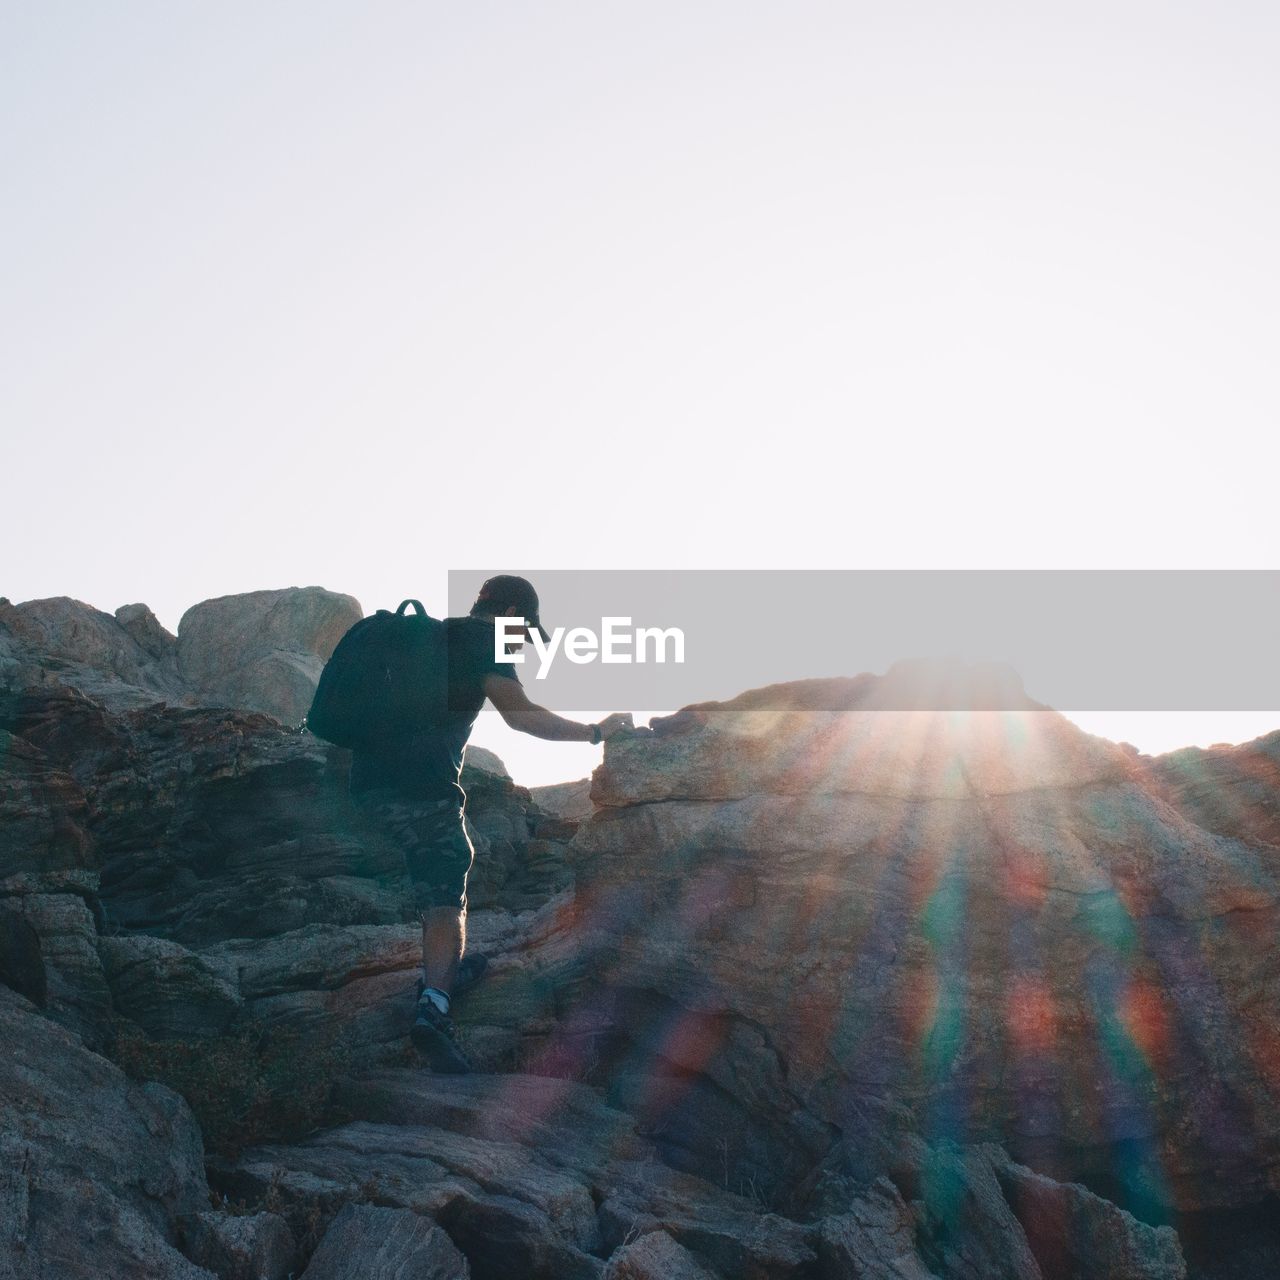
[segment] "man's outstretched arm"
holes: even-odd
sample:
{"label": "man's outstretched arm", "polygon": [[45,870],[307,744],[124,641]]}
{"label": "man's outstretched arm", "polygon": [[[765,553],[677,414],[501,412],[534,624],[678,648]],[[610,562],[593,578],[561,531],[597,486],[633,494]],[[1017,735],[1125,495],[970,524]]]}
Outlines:
{"label": "man's outstretched arm", "polygon": [[[594,726],[564,718],[530,701],[519,681],[502,676],[488,675],[483,684],[485,694],[502,716],[507,725],[516,730],[545,740],[591,742],[595,739]],[[634,727],[631,713],[614,713],[599,723],[600,739],[606,739],[621,729]]]}

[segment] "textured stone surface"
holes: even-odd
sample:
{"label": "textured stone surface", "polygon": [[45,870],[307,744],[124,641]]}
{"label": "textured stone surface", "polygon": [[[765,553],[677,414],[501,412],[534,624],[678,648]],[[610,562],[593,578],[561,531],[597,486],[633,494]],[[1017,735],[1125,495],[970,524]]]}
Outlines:
{"label": "textured stone surface", "polygon": [[591,779],[585,778],[569,782],[534,787],[530,789],[534,802],[549,814],[577,823],[590,818],[595,810],[591,797]]}
{"label": "textured stone surface", "polygon": [[826,1280],[926,1280],[935,1274],[929,1271],[917,1253],[916,1218],[894,1184],[888,1178],[880,1177],[865,1193],[854,1196],[844,1212],[825,1218],[820,1224],[819,1239],[820,1275]]}
{"label": "textured stone surface", "polygon": [[713,1273],[704,1268],[691,1253],[663,1231],[653,1231],[618,1249],[611,1255],[603,1275],[603,1280],[713,1280]]}
{"label": "textured stone surface", "polygon": [[496,753],[484,748],[470,744],[465,748],[464,757],[465,765],[477,770],[500,777],[509,778],[510,774],[502,760]]}
{"label": "textured stone surface", "polygon": [[1041,1280],[1040,1268],[1018,1220],[1007,1201],[983,1150],[957,1147],[924,1148],[919,1168],[919,1215],[917,1249],[929,1268],[952,1280]]}
{"label": "textured stone surface", "polygon": [[34,686],[72,686],[120,710],[160,700],[180,701],[192,692],[179,676],[172,640],[143,605],[124,606],[115,617],[68,597],[60,597],[15,604],[0,602],[0,639],[6,661],[0,664],[0,682],[13,689]]}
{"label": "textured stone surface", "polygon": [[[50,829],[66,794],[72,830],[63,844],[47,836],[42,865],[91,865],[100,872],[102,902],[109,929],[145,930],[190,945],[233,936],[270,935],[319,919],[353,923],[402,918],[398,894],[403,882],[403,854],[363,831],[345,796],[341,756],[308,736],[288,734],[266,717],[237,712],[146,708],[116,716],[70,689],[9,698],[6,725],[61,783],[54,796],[26,784],[30,773],[22,757],[14,793],[13,824],[40,839],[39,814]],[[5,757],[2,775],[9,777],[12,762]]]}
{"label": "textured stone surface", "polygon": [[0,903],[0,984],[6,985],[42,1008],[47,1003],[47,978],[39,935],[19,911]]}
{"label": "textured stone surface", "polygon": [[137,936],[99,938],[98,949],[116,1012],[137,1024],[143,1031],[155,1038],[211,1037],[225,1033],[241,1010],[241,1001],[235,988],[225,981],[201,958],[179,944],[163,939]]}
{"label": "textured stone surface", "polygon": [[0,987],[0,1106],[3,1110],[0,1144],[0,1274],[31,1280],[199,1280],[211,1274],[188,1261],[176,1248],[178,1219],[205,1208],[207,1200],[200,1135],[186,1104],[160,1085],[131,1083],[111,1063],[86,1049],[78,1037],[36,1012],[28,1003]]}
{"label": "textured stone surface", "polygon": [[45,1006],[50,1016],[79,1035],[93,1048],[101,1047],[109,1037],[112,1018],[111,993],[99,958],[97,924],[87,902],[76,893],[26,893],[9,900],[38,938],[46,979]]}
{"label": "textured stone surface", "polygon": [[468,1256],[476,1275],[511,1274],[572,1277],[594,1275],[599,1268],[587,1252],[597,1241],[594,1206],[584,1185],[550,1168],[519,1147],[426,1126],[353,1122],[298,1145],[255,1148],[245,1153],[233,1169],[214,1172],[220,1186],[237,1199],[253,1202],[271,1192],[284,1203],[284,1212],[302,1218],[332,1210],[351,1200],[368,1199],[438,1219]]}
{"label": "textured stone surface", "polygon": [[323,665],[345,632],[364,615],[356,599],[317,587],[248,592],[205,601],[186,611],[178,625],[177,658],[180,675],[208,702],[263,712],[286,724],[298,725],[306,714]]}
{"label": "textured stone surface", "polygon": [[981,1153],[994,1170],[1005,1197],[1022,1226],[1045,1280],[1083,1280],[1103,1274],[1111,1280],[1181,1280],[1187,1273],[1176,1233],[1169,1226],[1154,1227],[1138,1222],[1133,1216],[1077,1184],[1056,1182],[1010,1161],[999,1148],[987,1147]]}
{"label": "textured stone surface", "polygon": [[[1084,734],[1052,711],[949,713],[809,710],[791,686],[686,712],[611,742],[592,786],[601,808],[572,844],[596,1006],[612,1010],[628,1055],[697,1082],[732,1115],[730,1164],[758,1182],[787,1155],[798,1112],[846,1129],[869,1098],[905,1107],[928,1139],[965,1135],[1003,1141],[1022,1159],[1058,1177],[1108,1180],[1119,1168],[1120,1194],[1136,1206],[1163,1213],[1260,1198],[1276,1190],[1280,1139],[1273,1034],[1280,1017],[1280,958],[1266,942],[1279,922],[1275,848],[1204,827],[1171,804],[1167,769]],[[1256,833],[1262,804],[1255,796],[1249,831]]]}
{"label": "textured stone surface", "polygon": [[0,780],[0,877],[5,879],[25,871],[43,874],[54,870],[90,867],[93,863],[92,842],[85,828],[87,807],[82,788],[70,775],[52,766],[43,752],[28,742],[0,728],[0,760],[4,761]]}
{"label": "textured stone surface", "polygon": [[314,587],[245,593],[202,602],[185,613],[176,638],[167,632],[144,603],[123,605],[112,615],[66,597],[29,601],[16,605],[0,600],[0,686],[15,690],[32,687],[74,688],[117,712],[160,702],[186,706],[220,706],[264,712],[287,724],[298,724],[307,711],[323,664],[346,629],[363,615],[359,604],[351,597]]}
{"label": "textured stone surface", "polygon": [[1251,843],[1280,847],[1280,730],[1245,744],[1207,749],[1187,748],[1158,758],[1151,762],[1152,778],[1162,786],[1164,796],[1186,816],[1205,829]]}
{"label": "textured stone surface", "polygon": [[652,1144],[637,1131],[634,1117],[607,1105],[597,1090],[562,1079],[515,1075],[436,1078],[416,1071],[390,1070],[351,1082],[340,1090],[338,1104],[355,1119],[302,1145],[256,1148],[215,1170],[216,1183],[233,1198],[250,1202],[273,1189],[300,1218],[359,1196],[436,1217],[468,1257],[475,1276],[596,1276],[601,1270],[600,1257],[647,1231],[661,1230],[728,1276],[801,1276],[815,1261],[812,1229],[762,1212],[756,1204],[664,1166]]}
{"label": "textured stone surface", "polygon": [[177,639],[163,627],[148,606],[142,603],[134,603],[122,606],[115,611],[115,620],[122,628],[151,659],[176,671],[177,653]]}
{"label": "textured stone surface", "polygon": [[241,1215],[203,1211],[181,1223],[182,1248],[189,1258],[224,1280],[287,1280],[294,1272],[296,1244],[288,1225],[279,1215],[269,1212]]}
{"label": "textured stone surface", "polygon": [[[49,1014],[137,1068],[178,1063],[189,1088],[218,1090],[209,1069],[231,1076],[219,1107],[248,1107],[247,1149],[220,1146],[215,1181],[243,1216],[211,1215],[203,1226],[230,1246],[259,1210],[281,1213],[297,1236],[299,1268],[347,1204],[379,1205],[416,1232],[434,1219],[481,1277],[628,1275],[626,1268],[738,1277],[1094,1277],[1177,1280],[1185,1268],[1169,1219],[1193,1232],[1200,1260],[1231,1244],[1231,1223],[1265,1216],[1280,1178],[1277,1101],[1277,734],[1246,747],[1149,759],[1088,736],[1026,699],[971,715],[905,710],[901,672],[883,690],[873,677],[785,686],[686,711],[608,743],[589,816],[566,817],[474,754],[464,776],[477,851],[470,939],[490,968],[453,1009],[467,1050],[486,1073],[459,1081],[405,1068],[419,946],[399,851],[363,826],[344,795],[345,754],[246,711],[108,704],[53,681],[0,696],[0,891],[17,981],[37,939]],[[84,1160],[84,1195],[100,1206],[107,1274],[198,1274],[171,1247],[179,1238],[194,1257],[205,1190],[133,1196],[130,1153],[115,1164]],[[81,1043],[19,1001],[22,1017],[39,1020],[17,1096],[58,1095],[61,1046]],[[0,1184],[1,1221],[27,1222],[44,1192],[20,1175]],[[303,1083],[319,1109],[289,1131],[271,1127],[278,1090]],[[171,650],[143,611],[109,620],[155,662]],[[84,1106],[114,1126],[112,1090],[90,1081]],[[148,1187],[163,1182],[159,1149],[137,1158]],[[154,1116],[143,1125],[172,1160],[175,1139]],[[0,631],[0,662],[12,671],[13,635]],[[1271,1248],[1260,1226],[1251,1257]]]}
{"label": "textured stone surface", "polygon": [[305,1272],[304,1280],[467,1280],[471,1272],[466,1261],[445,1232],[428,1219],[407,1210],[355,1204],[346,1205],[329,1228]]}

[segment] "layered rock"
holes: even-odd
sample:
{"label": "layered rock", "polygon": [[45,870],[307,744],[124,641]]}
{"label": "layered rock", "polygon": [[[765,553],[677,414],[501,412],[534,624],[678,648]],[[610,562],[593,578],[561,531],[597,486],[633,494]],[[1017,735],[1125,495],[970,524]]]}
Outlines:
{"label": "layered rock", "polygon": [[27,1002],[0,987],[0,1104],[3,1108],[3,1135],[0,1139],[0,1275],[41,1280],[94,1280],[107,1275],[125,1280],[211,1280],[212,1273],[192,1264],[177,1248],[181,1218],[208,1207],[200,1133],[184,1101],[158,1084],[133,1084],[111,1063],[86,1049],[78,1037],[37,1013]]}
{"label": "layered rock", "polygon": [[[97,1046],[105,1043],[117,1018],[152,1038],[207,1038],[227,1034],[248,1017],[303,1029],[320,1022],[365,1046],[399,1042],[412,1000],[418,935],[402,850],[364,822],[346,795],[346,755],[305,734],[287,733],[264,715],[151,706],[116,714],[74,690],[54,688],[0,698],[0,721],[9,744],[0,769],[0,901],[6,907],[15,966],[26,929],[32,936],[51,1013]],[[540,905],[570,881],[564,832],[546,833],[547,818],[509,778],[468,764],[463,776],[477,857],[469,894],[474,905],[504,908],[477,936],[509,930],[510,913]],[[283,974],[274,987],[255,976],[274,967]]]}
{"label": "layered rock", "polygon": [[591,798],[591,780],[585,778],[564,783],[545,785],[531,788],[531,794],[540,808],[553,815],[576,824],[589,819],[594,814],[594,804]]}
{"label": "layered rock", "polygon": [[[698,1165],[698,1118],[717,1113],[738,1177],[758,1180],[811,1158],[795,1117],[822,1121],[844,1134],[887,1133],[877,1105],[929,1139],[995,1140],[1042,1171],[1086,1180],[1155,1216],[1266,1198],[1278,1189],[1280,1141],[1274,1030],[1280,1023],[1280,961],[1273,947],[1279,898],[1275,846],[1265,842],[1266,774],[1244,769],[1254,790],[1243,823],[1202,797],[1184,813],[1172,803],[1192,792],[1209,796],[1222,756],[1199,767],[1200,782],[1083,733],[1050,710],[943,712],[874,710],[876,686],[850,680],[845,708],[833,711],[832,687],[784,686],[685,711],[611,744],[592,790],[600,811],[577,835],[578,892],[598,1001],[624,1043],[609,1052],[673,1082],[659,1108],[671,1121],[673,1148]],[[1265,739],[1252,754],[1270,761],[1275,747]]]}
{"label": "layered rock", "polygon": [[297,1249],[296,1241],[283,1218],[270,1212],[236,1215],[206,1210],[182,1219],[180,1234],[183,1250],[190,1259],[223,1280],[288,1280],[293,1275]]}
{"label": "layered rock", "polygon": [[[100,1231],[57,1252],[50,1227],[39,1248],[82,1275],[100,1248],[106,1275],[340,1274],[434,1274],[463,1266],[475,1277],[1082,1277],[1175,1280],[1186,1272],[1172,1222],[1196,1244],[1197,1277],[1212,1275],[1213,1248],[1245,1214],[1261,1257],[1277,1169],[1276,772],[1280,734],[1242,748],[1149,760],[1086,735],[997,680],[1000,710],[932,712],[909,703],[903,674],[808,683],[692,708],[608,744],[587,817],[578,794],[538,801],[477,752],[463,776],[477,849],[469,939],[490,958],[487,976],[453,1010],[480,1076],[437,1080],[407,1062],[419,943],[400,852],[362,824],[345,795],[345,755],[260,714],[194,707],[113,706],[57,683],[0,696],[0,978],[46,1007],[9,996],[26,1046],[18,1090],[60,1089],[58,1055],[79,1066],[85,1111],[114,1127],[63,1162],[82,1161],[90,1197],[111,1205]],[[112,1118],[132,1089],[86,1042],[146,1077],[173,1079],[197,1105],[215,1154],[211,1180],[234,1214],[214,1210],[176,1112],[143,1126],[186,1155],[167,1175]],[[4,1184],[5,1263],[33,1258],[22,1224],[40,1197],[13,1178]],[[129,638],[167,652],[137,614]],[[112,1165],[92,1143],[124,1141]]]}
{"label": "layered rock", "polygon": [[16,604],[0,599],[0,686],[15,690],[36,687],[73,688],[117,712],[161,702],[184,706],[219,706],[265,713],[286,724],[296,725],[304,718],[322,667],[344,632],[363,615],[354,598],[315,587],[245,593],[202,602],[184,613],[177,636],[168,633],[145,604],[123,605],[113,616],[65,596]]}
{"label": "layered rock", "polygon": [[[345,793],[345,755],[262,715],[150,705],[116,712],[70,687],[40,686],[0,697],[5,748],[0,763],[0,981],[43,1002],[48,1018],[23,1005],[36,1030],[3,1028],[30,1051],[30,1060],[8,1059],[30,1091],[55,1090],[64,1062],[92,1062],[106,1077],[81,1080],[82,1110],[66,1128],[107,1125],[107,1140],[120,1139],[109,1081],[131,1098],[138,1091],[84,1043],[114,1055],[138,1076],[171,1079],[191,1096],[219,1142],[315,1122],[336,1075],[383,1051],[401,1057],[414,996],[419,930],[407,893],[403,854],[359,821]],[[146,1230],[112,1199],[131,1184],[131,1147],[111,1167],[78,1154],[86,1195],[110,1202],[91,1231],[56,1245],[54,1228],[28,1230],[30,1186],[11,1180],[0,1208],[0,1275],[222,1276],[298,1273],[297,1258],[268,1213],[212,1214],[198,1156],[183,1167],[194,1180],[174,1188],[171,1207]],[[478,858],[477,897],[524,901],[537,890],[545,855],[526,856],[542,816],[505,774],[468,767],[465,780],[475,795]],[[8,1109],[43,1108],[17,1088],[4,1094],[6,1131],[28,1138]],[[476,938],[509,936],[515,918],[508,909],[477,923]],[[148,1159],[138,1154],[137,1177],[153,1180]],[[177,1141],[148,1120],[154,1141]],[[190,1133],[197,1133],[189,1112],[175,1100]],[[302,1233],[303,1261],[316,1242]]]}
{"label": "layered rock", "polygon": [[0,599],[0,685],[17,688],[45,685],[74,687],[120,709],[158,701],[183,701],[192,691],[177,671],[177,640],[163,628],[144,604],[125,605],[113,616],[71,598],[59,597],[14,604]]}
{"label": "layered rock", "polygon": [[708,1279],[734,1280],[964,1277],[968,1280],[1114,1276],[1115,1280],[1180,1280],[1186,1272],[1173,1230],[1147,1226],[1082,1187],[1061,1185],[1012,1163],[997,1147],[917,1146],[905,1192],[886,1176],[860,1188],[825,1187],[828,1204],[802,1223],[779,1215],[712,1182],[670,1169],[632,1115],[607,1105],[597,1089],[563,1079],[515,1075],[444,1080],[395,1069],[348,1082],[339,1093],[350,1122],[300,1145],[256,1147],[232,1163],[215,1163],[213,1180],[231,1196],[247,1203],[271,1195],[297,1223],[324,1218],[360,1198],[436,1219],[464,1252],[477,1279],[502,1276]]}
{"label": "layered rock", "polygon": [[349,1204],[337,1215],[309,1264],[303,1280],[468,1280],[470,1273],[465,1257],[458,1251],[446,1233],[423,1216],[412,1212],[370,1205]]}

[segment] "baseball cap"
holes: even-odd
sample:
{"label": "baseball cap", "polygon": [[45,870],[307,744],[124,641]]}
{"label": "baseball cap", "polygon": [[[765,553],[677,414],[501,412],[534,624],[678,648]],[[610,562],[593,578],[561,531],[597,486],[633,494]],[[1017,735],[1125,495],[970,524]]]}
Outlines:
{"label": "baseball cap", "polygon": [[536,629],[544,642],[549,642],[550,638],[540,621],[538,596],[532,584],[525,578],[515,575],[497,575],[486,580],[480,589],[476,603],[482,602],[497,615],[514,606],[530,628]]}

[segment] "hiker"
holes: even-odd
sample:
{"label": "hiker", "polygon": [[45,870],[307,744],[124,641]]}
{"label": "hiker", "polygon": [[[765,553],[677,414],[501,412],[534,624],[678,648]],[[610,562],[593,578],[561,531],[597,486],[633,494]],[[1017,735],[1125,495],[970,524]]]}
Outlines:
{"label": "hiker", "polygon": [[465,795],[459,781],[465,745],[486,697],[513,729],[547,740],[598,743],[633,723],[630,713],[616,713],[593,725],[562,718],[528,699],[518,677],[518,665],[496,660],[494,617],[521,617],[546,640],[540,621],[538,595],[526,578],[502,574],[485,581],[468,616],[444,619],[444,652],[447,656],[447,705],[439,723],[383,745],[367,745],[353,751],[350,790],[359,808],[403,848],[422,925],[422,974],[411,1040],[436,1072],[465,1073],[472,1068],[457,1042],[449,1011],[454,990],[479,976],[485,958],[464,964],[467,878],[474,856],[464,819]]}

